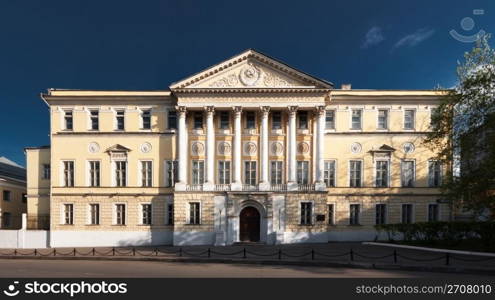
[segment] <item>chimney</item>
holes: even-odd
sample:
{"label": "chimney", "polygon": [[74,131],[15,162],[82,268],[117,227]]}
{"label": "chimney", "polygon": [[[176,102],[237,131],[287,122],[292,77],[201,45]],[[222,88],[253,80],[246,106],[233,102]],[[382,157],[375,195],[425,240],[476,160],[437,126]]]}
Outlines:
{"label": "chimney", "polygon": [[342,84],[341,87],[342,90],[351,90],[352,86],[350,83],[345,83],[347,84]]}

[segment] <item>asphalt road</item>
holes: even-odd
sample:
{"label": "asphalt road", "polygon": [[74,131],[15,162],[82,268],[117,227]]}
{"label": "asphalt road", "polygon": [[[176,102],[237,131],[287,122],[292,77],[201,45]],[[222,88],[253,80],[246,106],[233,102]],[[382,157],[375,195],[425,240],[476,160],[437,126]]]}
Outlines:
{"label": "asphalt road", "polygon": [[293,277],[300,278],[325,277],[330,278],[334,277],[341,278],[422,278],[427,277],[461,279],[479,279],[484,277],[477,275],[450,273],[436,273],[390,270],[374,270],[370,269],[315,267],[296,266],[239,264],[205,263],[161,262],[137,261],[110,261],[56,260],[0,259],[0,277],[5,278],[19,277],[68,278],[76,277],[81,278],[125,278],[161,277],[184,278],[235,278],[244,277],[257,278],[261,277],[268,278],[272,277],[287,278]]}

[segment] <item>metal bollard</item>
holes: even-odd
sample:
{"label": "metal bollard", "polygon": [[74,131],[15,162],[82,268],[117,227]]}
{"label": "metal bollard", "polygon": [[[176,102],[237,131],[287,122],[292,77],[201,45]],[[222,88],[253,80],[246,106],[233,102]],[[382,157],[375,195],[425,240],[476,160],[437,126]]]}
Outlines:
{"label": "metal bollard", "polygon": [[113,246],[112,251],[113,256],[115,256],[115,249]]}
{"label": "metal bollard", "polygon": [[350,251],[350,260],[353,261],[354,261],[354,253],[352,248]]}
{"label": "metal bollard", "polygon": [[208,249],[208,258],[212,257],[211,256],[211,251],[209,247]]}
{"label": "metal bollard", "polygon": [[93,248],[92,251],[93,256],[95,256],[95,248]]}
{"label": "metal bollard", "polygon": [[133,252],[133,256],[137,255],[136,254],[136,251],[134,247],[132,250]]}
{"label": "metal bollard", "polygon": [[244,259],[247,258],[246,253],[246,248],[244,248],[243,251],[243,257]]}
{"label": "metal bollard", "polygon": [[278,259],[281,260],[282,258],[282,252],[280,248],[278,251]]}
{"label": "metal bollard", "polygon": [[182,257],[182,248],[179,248],[179,256]]}
{"label": "metal bollard", "polygon": [[313,248],[311,251],[311,259],[314,260],[315,258],[315,253]]}
{"label": "metal bollard", "polygon": [[394,260],[394,263],[397,264],[397,250],[394,250],[393,256]]}
{"label": "metal bollard", "polygon": [[450,253],[446,253],[446,260],[445,265],[447,265],[447,267],[450,263]]}
{"label": "metal bollard", "polygon": [[34,255],[37,256],[37,249],[34,249]]}
{"label": "metal bollard", "polygon": [[73,256],[76,256],[76,249],[74,247],[73,252]]}

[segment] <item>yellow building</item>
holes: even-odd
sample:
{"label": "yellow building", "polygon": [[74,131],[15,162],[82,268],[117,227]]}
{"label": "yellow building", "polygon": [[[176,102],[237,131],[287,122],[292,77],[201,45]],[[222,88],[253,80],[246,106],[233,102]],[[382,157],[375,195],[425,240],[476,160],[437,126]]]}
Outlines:
{"label": "yellow building", "polygon": [[[51,246],[95,246],[157,244],[189,245],[194,244],[227,245],[242,241],[262,242],[267,244],[348,240],[371,240],[377,235],[372,226],[378,223],[414,222],[450,219],[450,208],[438,201],[443,167],[431,159],[436,155],[421,145],[421,141],[429,129],[431,112],[439,102],[441,92],[429,90],[353,90],[349,85],[337,90],[330,83],[307,74],[254,50],[247,51],[171,85],[166,91],[106,91],[50,89],[42,98],[50,107],[51,129],[51,148],[28,149],[29,218],[50,212]],[[42,180],[42,165],[51,165],[51,180]]]}
{"label": "yellow building", "polygon": [[0,193],[1,197],[0,201],[0,229],[20,229],[22,226],[22,214],[26,212],[26,169],[4,157],[0,157]]}

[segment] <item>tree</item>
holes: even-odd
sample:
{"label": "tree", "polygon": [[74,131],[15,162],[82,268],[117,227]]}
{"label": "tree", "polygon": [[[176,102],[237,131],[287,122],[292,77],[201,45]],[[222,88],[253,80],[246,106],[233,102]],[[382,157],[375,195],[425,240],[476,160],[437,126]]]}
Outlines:
{"label": "tree", "polygon": [[490,47],[489,42],[490,36],[486,35],[479,38],[474,48],[464,55],[464,62],[457,64],[458,83],[455,88],[446,91],[439,106],[432,115],[432,131],[423,142],[437,153],[437,159],[447,166],[446,175],[443,181],[442,188],[443,198],[451,202],[454,208],[462,208],[473,212],[475,217],[485,215],[492,219],[495,218],[495,58],[495,50]]}

